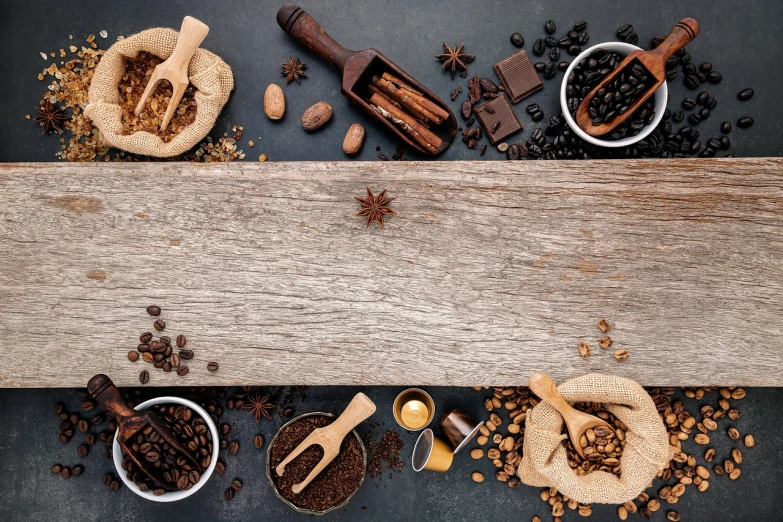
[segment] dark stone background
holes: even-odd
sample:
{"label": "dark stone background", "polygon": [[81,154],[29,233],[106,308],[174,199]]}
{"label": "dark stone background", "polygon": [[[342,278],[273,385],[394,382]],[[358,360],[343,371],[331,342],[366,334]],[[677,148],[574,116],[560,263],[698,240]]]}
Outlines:
{"label": "dark stone background", "polygon": [[[339,92],[339,80],[332,68],[284,34],[273,20],[280,2],[235,0],[223,2],[184,1],[72,2],[4,0],[0,20],[0,42],[6,54],[0,97],[0,161],[52,161],[59,146],[58,137],[40,137],[40,129],[23,118],[32,113],[46,86],[35,77],[48,64],[37,54],[67,48],[69,33],[80,46],[88,34],[108,30],[109,40],[96,39],[105,48],[118,37],[159,25],[178,28],[184,14],[194,15],[212,28],[203,45],[223,57],[234,69],[236,87],[212,134],[217,138],[236,124],[246,127],[242,146],[251,160],[263,152],[272,160],[346,160],[340,148],[345,130],[356,120],[367,126],[367,141],[357,159],[374,160],[376,144],[390,157],[397,144],[344,100]],[[574,20],[587,19],[592,44],[612,39],[619,24],[632,22],[645,45],[655,33],[667,32],[682,16],[693,16],[701,22],[702,33],[688,48],[696,64],[709,60],[725,77],[720,85],[706,87],[720,101],[711,118],[699,127],[704,138],[718,133],[719,122],[749,115],[757,120],[752,129],[732,132],[732,152],[738,156],[780,156],[783,152],[781,88],[783,81],[778,50],[783,20],[783,2],[768,1],[558,2],[446,2],[369,0],[362,2],[302,2],[304,8],[346,47],[360,50],[373,45],[446,100],[451,89],[468,81],[457,77],[453,82],[433,58],[443,42],[466,43],[466,50],[478,56],[469,73],[493,78],[492,64],[514,51],[507,38],[515,30],[523,33],[528,51],[548,18],[557,21],[559,36]],[[174,504],[157,504],[141,500],[125,488],[113,494],[99,480],[112,466],[97,446],[85,460],[75,456],[78,435],[68,446],[57,442],[58,422],[50,407],[63,399],[74,409],[80,402],[70,389],[0,391],[0,520],[279,520],[300,518],[274,497],[264,475],[264,453],[252,448],[252,436],[260,431],[243,413],[232,412],[226,415],[243,447],[237,456],[225,456],[229,471],[213,478],[192,499]],[[344,512],[330,515],[330,519],[383,520],[528,520],[534,515],[551,520],[535,488],[510,489],[492,478],[493,468],[487,459],[474,463],[467,454],[458,454],[449,473],[413,473],[408,464],[403,472],[367,482]],[[734,425],[743,433],[754,433],[756,448],[744,450],[743,474],[736,482],[714,476],[706,494],[690,488],[676,508],[686,521],[783,521],[783,437],[780,433],[783,392],[780,388],[752,389],[739,405],[742,416]],[[288,114],[281,122],[270,122],[262,113],[262,95],[269,82],[284,83],[278,67],[291,54],[308,63],[308,80],[285,87]],[[360,388],[319,386],[300,393],[285,390],[297,412],[321,410],[338,412]],[[439,413],[457,406],[483,419],[482,393],[458,388],[431,388]],[[361,388],[378,404],[374,429],[366,423],[359,430],[377,435],[394,425],[390,406],[400,387]],[[560,74],[539,92],[515,106],[526,131],[513,139],[526,139],[535,127],[523,109],[530,102],[540,103],[549,118],[556,110]],[[311,137],[302,130],[298,120],[305,107],[324,99],[336,110],[333,121]],[[84,475],[64,481],[48,471],[53,462],[73,465],[81,459],[87,467]],[[724,432],[731,423],[725,419],[713,439],[721,461],[734,446]],[[440,159],[478,159],[478,154],[457,142]],[[243,480],[245,487],[230,503],[221,496],[235,476]],[[595,506],[591,520],[617,520],[614,506]],[[734,95],[745,86],[756,89],[754,100],[740,105]],[[687,93],[678,78],[671,90],[673,109]],[[416,435],[404,432],[403,458],[407,465]],[[284,419],[276,418],[274,423],[262,422],[260,430],[268,440]],[[484,471],[488,481],[478,486],[469,479],[471,470]],[[503,156],[490,147],[485,159],[499,159]],[[664,521],[667,504],[653,518]],[[253,150],[246,146],[247,138],[257,142]],[[568,512],[565,520],[575,520],[579,515]],[[463,97],[450,104],[456,112]]]}

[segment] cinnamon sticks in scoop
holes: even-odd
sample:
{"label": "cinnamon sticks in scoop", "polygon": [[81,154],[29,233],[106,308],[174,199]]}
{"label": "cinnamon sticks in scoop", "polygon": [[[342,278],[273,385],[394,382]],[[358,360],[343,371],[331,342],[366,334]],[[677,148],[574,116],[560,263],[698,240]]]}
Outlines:
{"label": "cinnamon sticks in scoop", "polygon": [[405,82],[390,73],[384,73],[380,76],[374,75],[368,88],[371,95],[368,101],[374,110],[405,132],[421,146],[433,152],[437,150],[443,141],[428,128],[430,124],[439,124],[448,118],[448,113]]}

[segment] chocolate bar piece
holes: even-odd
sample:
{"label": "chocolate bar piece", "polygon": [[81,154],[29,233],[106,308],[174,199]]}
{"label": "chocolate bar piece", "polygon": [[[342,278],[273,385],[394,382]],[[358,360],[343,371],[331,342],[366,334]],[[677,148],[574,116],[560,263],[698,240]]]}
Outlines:
{"label": "chocolate bar piece", "polygon": [[524,50],[522,50],[510,56],[494,65],[495,70],[497,75],[505,87],[506,91],[514,104],[542,88],[543,84],[534,67]]}
{"label": "chocolate bar piece", "polygon": [[523,128],[506,97],[502,95],[488,101],[485,103],[474,108],[474,114],[484,130],[491,143],[494,145],[512,134],[522,130]]}

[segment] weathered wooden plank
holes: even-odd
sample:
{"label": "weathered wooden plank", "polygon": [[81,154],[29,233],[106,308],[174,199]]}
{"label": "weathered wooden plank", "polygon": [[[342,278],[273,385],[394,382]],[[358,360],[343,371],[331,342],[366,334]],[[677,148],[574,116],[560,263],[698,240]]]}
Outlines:
{"label": "weathered wooden plank", "polygon": [[[0,166],[0,386],[83,386],[93,373],[108,372],[119,385],[133,385],[145,363],[130,363],[124,356],[151,322],[143,309],[152,302],[162,306],[171,334],[184,333],[196,355],[187,378],[152,371],[151,384],[406,384],[451,385],[524,383],[532,371],[545,370],[558,380],[590,371],[612,372],[657,385],[783,385],[783,162],[779,159],[580,162],[277,163],[200,166],[185,164],[7,164]],[[368,185],[396,197],[386,230],[364,229],[353,200]],[[615,323],[615,346],[630,349],[630,359],[620,363],[598,347],[596,321],[603,316]],[[591,341],[595,354],[585,361],[576,353],[579,340]],[[212,359],[221,363],[220,372],[208,374],[205,364]]]}

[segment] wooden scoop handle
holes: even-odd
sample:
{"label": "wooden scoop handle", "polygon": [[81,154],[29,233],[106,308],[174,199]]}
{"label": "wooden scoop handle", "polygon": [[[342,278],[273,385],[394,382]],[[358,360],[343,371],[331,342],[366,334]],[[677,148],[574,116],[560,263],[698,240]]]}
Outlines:
{"label": "wooden scoop handle", "polygon": [[662,61],[664,62],[680,49],[692,41],[699,33],[700,28],[698,22],[691,18],[684,18],[678,22],[664,41],[656,48],[650,52],[662,56]]}
{"label": "wooden scoop handle", "polygon": [[101,403],[104,407],[118,419],[126,418],[138,415],[138,412],[130,407],[112,381],[106,374],[98,374],[90,379],[87,386],[88,390],[94,399]]}
{"label": "wooden scoop handle", "polygon": [[209,27],[202,22],[190,16],[186,16],[183,20],[180,30],[179,36],[174,50],[168,59],[173,68],[182,67],[187,75],[187,67],[194,53],[206,37],[209,31]]}
{"label": "wooden scoop handle", "polygon": [[578,412],[564,400],[557,387],[549,376],[541,372],[536,372],[529,378],[529,387],[537,396],[551,405],[562,415],[567,424]]}
{"label": "wooden scoop handle", "polygon": [[331,37],[324,30],[316,21],[299,6],[291,4],[286,4],[280,8],[277,14],[277,22],[284,31],[332,63],[342,73],[346,62],[355,52],[344,48]]}

